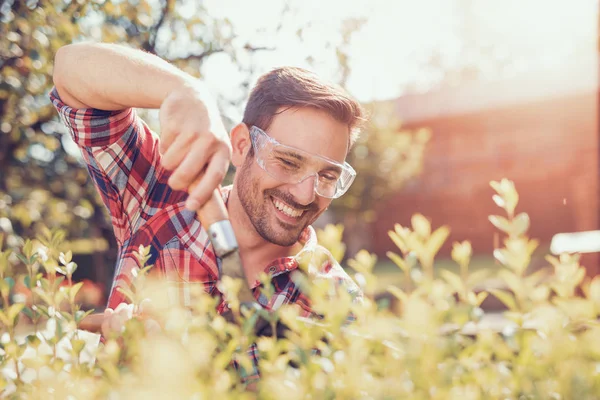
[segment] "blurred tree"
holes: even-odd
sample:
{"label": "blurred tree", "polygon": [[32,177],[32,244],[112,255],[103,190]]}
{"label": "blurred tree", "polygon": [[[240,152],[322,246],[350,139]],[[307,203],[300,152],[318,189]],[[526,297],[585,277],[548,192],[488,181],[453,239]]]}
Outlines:
{"label": "blurred tree", "polygon": [[[352,186],[346,194],[332,203],[330,208],[336,221],[341,221],[345,230],[344,241],[347,251],[346,256],[353,257],[359,250],[371,248],[371,235],[370,225],[375,219],[376,205],[398,191],[411,179],[415,177],[421,172],[426,145],[432,133],[426,128],[411,131],[403,129],[394,100],[374,102],[365,105],[368,119],[362,130],[361,135],[348,155],[347,160],[357,172],[357,176]],[[336,50],[339,64],[339,82],[342,87],[346,86],[351,70],[349,63],[348,48],[353,35],[361,29],[366,20],[352,18],[344,21],[341,30],[342,42]]]}
{"label": "blurred tree", "polygon": [[421,172],[426,145],[432,133],[425,128],[413,131],[403,130],[393,101],[372,103],[366,106],[369,119],[363,128],[362,134],[348,155],[347,160],[357,172],[357,176],[352,186],[346,194],[332,203],[330,208],[336,215],[336,219],[341,220],[345,228],[345,241],[348,251],[347,256],[353,257],[360,249],[371,248],[371,235],[370,225],[375,219],[375,207],[389,196],[397,192],[411,179],[415,177]]}
{"label": "blurred tree", "polygon": [[112,278],[112,272],[100,266],[111,266],[113,261],[115,245],[108,217],[80,159],[79,152],[66,132],[48,98],[52,82],[53,57],[59,47],[76,41],[88,40],[127,44],[161,56],[193,75],[199,76],[201,63],[215,53],[227,53],[234,61],[241,53],[262,50],[240,40],[233,42],[236,37],[234,28],[228,19],[216,19],[207,14],[202,2],[191,0],[57,0],[53,1],[19,0],[0,0],[0,232],[4,232],[8,246],[16,246],[21,236],[34,237],[42,226],[66,229],[72,251],[92,257],[93,277],[106,283]]}
{"label": "blurred tree", "polygon": [[[143,49],[170,61],[192,75],[199,76],[201,67],[212,55],[226,53],[248,79],[241,85],[247,90],[254,72],[250,64],[235,61],[266,48],[252,45],[238,36],[234,25],[226,18],[215,18],[208,13],[202,1],[192,0],[45,0],[0,0],[0,232],[6,232],[7,245],[15,246],[21,236],[32,237],[44,226],[67,229],[68,245],[75,253],[87,254],[79,273],[92,270],[92,278],[108,284],[112,276],[112,270],[105,268],[114,265],[115,243],[107,214],[89,180],[78,151],[60,122],[48,98],[52,82],[53,57],[59,47],[69,43],[86,40],[120,43]],[[372,206],[390,193],[399,189],[404,182],[418,171],[427,135],[402,132],[393,110],[382,103],[368,106],[374,118],[348,158],[360,174],[349,194],[332,204],[335,218],[347,224],[347,239],[351,253],[368,244],[368,230],[355,228],[372,220]],[[364,19],[349,19],[342,24],[342,44],[335,49],[339,63],[339,80],[343,86],[349,75],[347,45],[352,35],[364,24]],[[143,111],[142,115],[153,128],[158,128],[149,114]],[[295,9],[284,6],[282,13],[293,14]],[[245,97],[225,100],[241,103]],[[304,29],[301,25],[298,30],[300,36]]]}

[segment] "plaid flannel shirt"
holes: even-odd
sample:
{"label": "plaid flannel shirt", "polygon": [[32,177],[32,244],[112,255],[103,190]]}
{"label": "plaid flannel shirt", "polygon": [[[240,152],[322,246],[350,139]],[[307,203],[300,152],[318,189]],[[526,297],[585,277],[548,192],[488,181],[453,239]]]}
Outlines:
{"label": "plaid flannel shirt", "polygon": [[[177,283],[178,292],[176,298],[185,305],[189,302],[189,284],[202,284],[205,291],[214,296],[222,297],[216,286],[219,276],[220,260],[215,254],[207,234],[194,213],[185,209],[186,192],[173,190],[166,184],[171,173],[161,167],[158,139],[132,109],[116,111],[106,111],[94,109],[73,109],[62,102],[57,92],[54,88],[49,96],[73,139],[80,149],[92,179],[110,213],[115,236],[119,247],[114,279],[107,306],[113,309],[127,299],[115,288],[129,286],[133,278],[130,272],[138,266],[134,253],[140,245],[151,246],[149,262],[163,279]],[[285,257],[274,260],[265,267],[265,272],[271,276],[276,293],[269,299],[260,293],[257,281],[253,289],[257,302],[267,309],[274,310],[284,304],[293,303],[300,307],[302,316],[313,316],[308,297],[298,289],[291,278],[291,273],[298,268],[298,260],[302,254],[310,254],[316,251],[328,255],[321,265],[309,272],[313,276],[332,280],[344,286],[359,301],[363,294],[354,282],[324,248],[318,245],[314,229],[309,226],[301,235],[299,241],[304,247],[296,257]],[[254,344],[249,350],[249,354],[254,363],[254,371],[240,371],[247,382],[259,378],[257,366],[257,350]],[[228,200],[229,188],[222,190],[224,201]],[[227,308],[222,299],[217,310],[221,312]]]}

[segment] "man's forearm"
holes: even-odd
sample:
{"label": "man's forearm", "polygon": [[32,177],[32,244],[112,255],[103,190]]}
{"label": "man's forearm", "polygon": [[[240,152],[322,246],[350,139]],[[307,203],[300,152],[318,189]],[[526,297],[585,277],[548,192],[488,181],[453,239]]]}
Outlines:
{"label": "man's forearm", "polygon": [[131,107],[146,108],[159,108],[166,97],[174,90],[187,86],[194,86],[197,90],[207,91],[200,82],[172,65],[156,56],[137,50],[117,45],[83,43],[68,45],[60,48],[56,55],[54,69],[54,82],[63,101],[74,107],[89,107],[107,110],[117,110]]}

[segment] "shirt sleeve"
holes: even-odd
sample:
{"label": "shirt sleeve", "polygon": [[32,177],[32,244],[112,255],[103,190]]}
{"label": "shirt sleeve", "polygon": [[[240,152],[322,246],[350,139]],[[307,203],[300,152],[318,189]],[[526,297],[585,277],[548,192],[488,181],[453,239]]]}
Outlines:
{"label": "shirt sleeve", "polygon": [[60,98],[55,87],[50,94],[52,102],[75,142],[81,150],[91,177],[110,213],[117,242],[121,247],[129,235],[167,202],[172,193],[167,183],[169,172],[160,167],[159,140],[131,108],[117,111],[106,111],[95,109],[76,109],[68,106]]}

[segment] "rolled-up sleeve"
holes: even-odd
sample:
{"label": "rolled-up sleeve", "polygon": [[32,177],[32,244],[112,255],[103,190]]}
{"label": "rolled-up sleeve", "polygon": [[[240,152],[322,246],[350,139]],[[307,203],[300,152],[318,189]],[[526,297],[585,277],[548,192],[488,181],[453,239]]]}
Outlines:
{"label": "rolled-up sleeve", "polygon": [[60,98],[55,87],[50,93],[50,97],[62,120],[68,129],[74,141],[79,147],[90,174],[110,214],[117,241],[121,246],[131,233],[167,202],[172,190],[167,186],[168,172],[160,167],[159,140],[132,108],[116,111],[107,111],[95,109],[76,109],[68,106]]}

